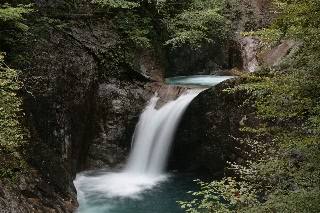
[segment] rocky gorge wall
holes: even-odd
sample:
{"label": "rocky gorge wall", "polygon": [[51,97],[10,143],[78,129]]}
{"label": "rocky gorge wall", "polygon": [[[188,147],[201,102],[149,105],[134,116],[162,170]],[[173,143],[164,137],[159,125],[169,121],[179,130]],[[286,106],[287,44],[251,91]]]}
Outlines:
{"label": "rocky gorge wall", "polygon": [[[39,171],[40,175],[54,186],[52,191],[71,197],[74,207],[76,204],[75,190],[72,182],[77,172],[88,169],[100,168],[107,166],[113,167],[125,161],[133,132],[140,113],[150,96],[149,92],[144,89],[144,85],[147,80],[141,75],[131,70],[126,70],[119,66],[116,71],[101,62],[105,58],[104,54],[114,47],[117,43],[117,36],[103,23],[107,20],[101,20],[101,22],[96,22],[92,25],[86,21],[73,24],[71,28],[65,28],[64,30],[50,29],[46,32],[47,37],[38,40],[30,53],[30,68],[24,71],[24,78],[26,94],[26,108],[28,124],[31,130],[32,141],[29,145],[27,157],[29,162]],[[59,208],[53,202],[51,211],[64,212],[69,211],[63,207]],[[31,198],[43,201],[43,196],[39,195]]]}
{"label": "rocky gorge wall", "polygon": [[[195,50],[185,47],[161,53],[159,57],[152,49],[136,51],[134,56],[135,62],[131,68],[121,63],[114,63],[114,54],[121,42],[121,38],[114,30],[108,19],[98,16],[93,17],[79,15],[75,17],[70,9],[70,14],[64,14],[62,27],[60,23],[41,27],[26,50],[29,62],[20,64],[23,73],[26,120],[31,133],[31,142],[25,147],[24,156],[32,169],[29,173],[20,177],[17,183],[0,190],[0,206],[7,212],[71,212],[77,207],[76,192],[72,181],[78,171],[106,167],[114,168],[124,163],[130,149],[132,135],[140,114],[150,97],[156,92],[160,94],[163,103],[176,97],[185,90],[180,87],[170,87],[172,92],[168,92],[168,87],[162,84],[163,78],[169,76],[216,73],[234,68],[247,71],[244,65],[243,48],[238,41],[232,41],[229,45],[209,44],[203,45],[202,49]],[[170,160],[170,167],[187,171],[202,169],[210,170],[214,173],[222,172],[226,160],[239,160],[243,154],[236,151],[233,138],[240,135],[238,128],[241,122],[252,111],[237,107],[245,97],[222,94],[223,86],[218,86],[202,93],[193,101],[180,125]],[[35,1],[41,9],[39,14],[52,15],[52,7],[58,10],[64,1],[48,1]],[[85,1],[79,1],[78,11],[88,11]]]}
{"label": "rocky gorge wall", "polygon": [[75,189],[73,185],[73,180],[77,172],[89,169],[99,168],[108,166],[113,167],[124,162],[128,154],[132,135],[139,116],[146,103],[153,93],[143,87],[149,80],[139,73],[124,66],[115,66],[110,59],[110,52],[118,46],[119,38],[109,27],[107,19],[102,19],[93,23],[87,20],[79,20],[62,29],[55,25],[42,27],[40,32],[35,32],[35,37],[25,50],[29,63],[20,65],[23,70],[22,76],[24,84],[23,90],[25,101],[26,122],[29,128],[31,136],[30,142],[24,148],[24,157],[29,166],[29,173],[20,175],[17,183],[12,185],[8,182],[1,192],[0,208],[7,212],[72,212],[77,205]]}
{"label": "rocky gorge wall", "polygon": [[239,85],[243,79],[240,78],[233,78],[219,84],[200,93],[191,103],[187,109],[177,131],[172,150],[170,168],[191,172],[200,171],[209,171],[218,178],[224,174],[227,161],[241,163],[243,160],[248,158],[249,147],[242,145],[241,140],[255,136],[252,134],[247,134],[240,131],[240,127],[253,127],[259,124],[259,120],[255,118],[254,108],[249,105],[243,104],[248,97],[246,93],[241,92],[229,93],[226,89]]}

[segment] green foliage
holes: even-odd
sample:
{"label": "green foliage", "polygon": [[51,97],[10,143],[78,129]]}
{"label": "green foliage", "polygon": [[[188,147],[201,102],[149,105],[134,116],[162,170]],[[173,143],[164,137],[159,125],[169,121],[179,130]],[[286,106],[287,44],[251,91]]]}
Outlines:
{"label": "green foliage", "polygon": [[[320,206],[320,163],[320,92],[320,38],[319,19],[320,2],[316,0],[310,0],[294,1],[284,0],[275,2],[280,6],[277,10],[282,13],[277,18],[271,29],[266,29],[249,34],[263,36],[265,44],[272,46],[284,39],[291,39],[300,43],[300,49],[292,56],[283,61],[280,65],[271,68],[265,67],[258,73],[242,76],[242,84],[234,88],[224,90],[231,93],[240,91],[248,93],[251,97],[243,104],[256,107],[256,115],[265,123],[258,128],[243,127],[242,131],[254,133],[258,136],[263,135],[272,136],[270,142],[257,138],[244,141],[251,149],[252,159],[243,165],[230,164],[230,169],[236,172],[238,178],[230,182],[228,178],[210,183],[205,183],[200,192],[193,193],[198,196],[196,201],[180,202],[191,212],[197,212],[206,209],[204,212],[320,212]],[[234,190],[240,191],[245,188],[240,195],[245,202],[237,201],[237,197],[225,197],[225,193],[231,195]],[[222,204],[217,203],[222,199]]]}
{"label": "green foliage", "polygon": [[21,84],[18,80],[18,74],[16,70],[11,69],[5,65],[4,61],[4,57],[3,53],[0,53],[0,148],[1,162],[0,177],[10,177],[14,176],[15,172],[19,171],[24,164],[18,151],[21,146],[27,142],[28,136],[26,131],[20,122],[20,117],[22,114],[21,108],[22,102],[22,98],[17,95],[17,91],[21,88]]}
{"label": "green foliage", "polygon": [[113,24],[116,30],[122,38],[120,39],[123,41],[129,46],[136,48],[145,48],[150,47],[152,39],[153,30],[152,21],[154,17],[154,14],[149,12],[145,15],[144,10],[150,10],[149,8],[145,8],[145,6],[142,6],[139,1],[113,0],[95,0],[91,2],[98,5],[103,11],[108,13]]}
{"label": "green foliage", "polygon": [[267,29],[263,29],[255,32],[246,32],[242,35],[253,35],[258,36],[264,39],[264,44],[266,45],[273,46],[278,43],[285,39],[295,39],[302,40],[315,45],[319,45],[319,41],[317,37],[319,33],[320,17],[320,2],[317,0],[302,0],[298,1],[284,0],[274,0],[273,3],[275,4],[277,12],[279,14],[271,27]]}
{"label": "green foliage", "polygon": [[12,7],[8,4],[6,4],[1,7],[0,8],[0,26],[4,27],[5,26],[10,26],[10,29],[14,29],[14,28],[19,30],[24,31],[28,30],[28,26],[22,22],[25,20],[22,15],[25,15],[33,11],[34,10],[30,7],[33,5],[19,5],[16,7]]}
{"label": "green foliage", "polygon": [[1,121],[0,124],[1,130],[0,137],[1,145],[9,148],[11,147],[15,148],[19,143],[15,142],[23,139],[22,134],[18,134],[22,131],[18,128],[19,124],[17,118],[17,113],[19,113],[21,104],[21,99],[17,97],[16,92],[20,86],[17,80],[17,71],[1,66],[1,73],[0,77],[1,81],[0,83],[1,95],[0,106],[1,104],[0,113],[0,117]]}
{"label": "green foliage", "polygon": [[29,28],[25,23],[23,16],[33,11],[30,5],[19,5],[15,7],[14,8],[7,4],[1,6],[0,11],[0,45],[0,115],[0,178],[12,178],[25,167],[25,163],[20,154],[20,148],[28,141],[28,133],[20,122],[24,112],[21,112],[22,98],[16,94],[21,88],[22,84],[18,79],[18,71],[10,68],[5,64],[4,59],[5,54],[2,51],[11,49],[12,47]]}
{"label": "green foliage", "polygon": [[175,47],[187,44],[196,47],[205,42],[222,42],[226,41],[232,37],[232,33],[236,30],[232,24],[241,14],[240,5],[238,1],[230,0],[225,0],[221,1],[213,0],[206,1],[202,0],[195,0],[190,2],[188,8],[178,14],[173,18],[166,21],[167,28],[171,38],[166,41],[165,44]]}
{"label": "green foliage", "polygon": [[277,19],[275,23],[275,28],[279,28],[287,35],[291,37],[293,36],[298,37],[304,39],[310,35],[314,34],[314,31],[319,27],[320,21],[320,2],[317,0],[303,0],[297,1],[283,0],[279,0],[275,2],[281,5],[280,9],[281,15]]}
{"label": "green foliage", "polygon": [[193,46],[200,44],[205,41],[208,42],[212,42],[216,40],[225,40],[229,30],[225,27],[226,23],[226,19],[217,12],[220,11],[216,8],[213,9],[209,8],[210,9],[194,10],[186,11],[176,16],[175,18],[168,21],[168,27],[169,31],[173,33],[173,38],[169,39],[165,44],[169,44],[175,47],[184,44],[190,44]]}
{"label": "green foliage", "polygon": [[206,42],[222,42],[227,40],[231,35],[231,20],[233,17],[229,14],[236,13],[238,6],[237,1],[231,0],[218,1],[216,0],[190,0],[182,2],[177,0],[147,1],[126,1],[122,0],[112,1],[100,0],[93,1],[107,10],[111,14],[115,21],[115,25],[126,40],[129,41],[128,44],[134,44],[138,47],[148,47],[155,43],[160,43],[174,47],[180,46],[184,44],[190,45],[196,47]]}
{"label": "green foliage", "polygon": [[95,3],[101,6],[101,7],[108,8],[115,8],[130,9],[135,8],[140,6],[140,4],[135,2],[124,0],[93,0],[92,3]]}
{"label": "green foliage", "polygon": [[189,202],[179,201],[178,202],[181,206],[181,208],[186,209],[186,212],[198,213],[199,212],[210,212],[225,213],[232,212],[232,209],[237,208],[244,205],[244,206],[253,205],[258,202],[256,192],[254,187],[245,182],[239,182],[235,180],[235,178],[229,177],[221,180],[208,183],[203,182],[199,180],[196,180],[199,185],[201,186],[201,190],[198,192],[188,192],[197,197],[201,197],[203,199],[195,199]]}
{"label": "green foliage", "polygon": [[32,12],[33,11],[32,6],[33,5],[19,5],[15,7],[13,7],[8,4],[3,4],[5,5],[0,6],[0,51],[5,51],[7,52],[11,50],[23,37],[28,30],[29,28],[25,23],[24,15],[26,15]]}
{"label": "green foliage", "polygon": [[153,31],[151,24],[151,18],[147,17],[142,17],[138,14],[137,14],[132,11],[127,11],[125,12],[119,12],[115,17],[114,21],[116,24],[118,30],[123,36],[124,34],[124,40],[128,42],[126,43],[131,43],[135,44],[136,47],[150,47],[151,43],[151,39],[150,39],[152,31]]}

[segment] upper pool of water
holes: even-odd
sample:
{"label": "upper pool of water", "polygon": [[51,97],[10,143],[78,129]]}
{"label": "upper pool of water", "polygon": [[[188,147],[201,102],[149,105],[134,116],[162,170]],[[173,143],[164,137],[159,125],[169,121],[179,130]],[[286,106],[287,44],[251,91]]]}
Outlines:
{"label": "upper pool of water", "polygon": [[183,85],[192,86],[205,87],[209,87],[214,86],[228,79],[236,77],[234,76],[225,76],[205,75],[194,75],[192,76],[183,76],[168,78],[165,79],[165,82],[170,85]]}

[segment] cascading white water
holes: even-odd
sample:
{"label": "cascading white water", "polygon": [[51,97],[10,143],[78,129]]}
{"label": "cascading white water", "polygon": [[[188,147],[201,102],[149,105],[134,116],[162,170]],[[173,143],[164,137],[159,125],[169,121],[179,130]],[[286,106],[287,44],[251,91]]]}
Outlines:
{"label": "cascading white water", "polygon": [[[133,137],[133,147],[127,164],[124,170],[120,172],[96,170],[91,172],[78,174],[74,183],[78,193],[78,199],[80,206],[77,212],[81,213],[130,212],[174,212],[173,208],[177,207],[175,201],[180,199],[171,193],[181,190],[183,191],[179,196],[190,190],[190,188],[183,189],[185,184],[190,184],[180,179],[176,179],[176,175],[164,174],[164,171],[174,133],[185,110],[189,104],[202,90],[189,90],[178,98],[163,105],[160,109],[156,109],[156,105],[159,100],[158,96],[153,97],[141,115]],[[167,84],[193,86],[196,88],[207,88],[233,77],[227,76],[186,76],[166,79]],[[168,176],[171,177],[167,184],[158,184],[161,182],[168,179]],[[171,96],[170,87],[168,89],[165,99]]]}
{"label": "cascading white water", "polygon": [[201,90],[189,90],[182,95],[177,99],[166,104],[161,108],[157,110],[155,107],[159,98],[155,96],[150,100],[149,104],[141,115],[140,120],[136,128],[133,139],[133,149],[131,152],[125,171],[131,173],[145,174],[152,175],[157,175],[162,173],[166,165],[166,163],[173,138],[178,125],[185,110],[191,101],[198,95]]}
{"label": "cascading white water", "polygon": [[151,100],[141,115],[133,137],[133,147],[127,164],[124,170],[118,173],[112,172],[106,172],[97,176],[78,175],[74,183],[78,191],[78,198],[80,202],[86,203],[85,193],[101,194],[100,197],[125,197],[138,198],[141,192],[154,186],[160,181],[166,180],[166,175],[162,174],[165,168],[171,143],[180,120],[185,110],[189,104],[202,90],[189,90],[175,100],[168,102],[159,109],[155,109],[159,97],[155,96]]}

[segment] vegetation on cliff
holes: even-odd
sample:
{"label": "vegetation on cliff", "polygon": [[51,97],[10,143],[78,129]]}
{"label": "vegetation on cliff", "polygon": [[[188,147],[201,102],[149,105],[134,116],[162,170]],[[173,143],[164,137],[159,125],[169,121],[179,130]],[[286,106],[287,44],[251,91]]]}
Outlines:
{"label": "vegetation on cliff", "polygon": [[3,61],[3,56],[0,52],[0,118],[0,148],[1,160],[0,177],[10,177],[14,176],[16,172],[20,171],[23,167],[23,162],[19,153],[18,150],[26,141],[27,137],[26,131],[20,123],[19,118],[21,114],[21,110],[22,98],[17,95],[17,92],[21,85],[17,79],[17,71],[9,68],[5,65]]}
{"label": "vegetation on cliff", "polygon": [[[209,183],[200,182],[202,190],[193,194],[199,197],[191,202],[180,202],[183,208],[190,212],[206,211],[211,212],[319,212],[320,160],[319,152],[320,126],[320,28],[320,4],[318,0],[303,0],[297,1],[279,0],[274,1],[280,14],[271,28],[253,33],[264,38],[264,42],[267,46],[274,45],[284,40],[291,39],[301,44],[298,50],[276,67],[266,67],[256,74],[243,76],[243,84],[226,92],[244,91],[250,94],[252,98],[243,104],[255,105],[257,116],[266,122],[256,129],[244,128],[242,130],[273,138],[269,141],[255,140],[246,141],[252,148],[253,159],[244,165],[229,164],[238,175]],[[195,48],[206,42],[226,42],[234,35],[234,23],[243,11],[239,9],[239,0],[190,0],[184,1],[172,0],[146,1],[108,0],[93,0],[93,4],[98,6],[97,11],[108,17],[122,41],[116,49],[110,51],[116,66],[124,62],[128,64],[128,51],[137,48],[161,47],[166,46],[171,48],[187,45]],[[17,94],[22,86],[18,76],[19,71],[9,68],[4,61],[4,51],[8,51],[14,46],[20,46],[16,43],[29,29],[22,17],[32,11],[30,6],[12,6],[5,4],[0,7],[0,164],[0,177],[13,177],[26,166],[21,156],[21,146],[28,140],[28,133],[20,122],[23,115],[21,108],[22,98]],[[245,30],[252,30],[255,25],[253,21],[244,22]],[[48,22],[53,20],[44,18]]]}
{"label": "vegetation on cliff", "polygon": [[[131,1],[119,0],[115,1],[101,0],[92,1],[100,6],[103,11],[107,11],[111,17],[115,17],[113,20],[124,37],[124,40],[130,39],[129,44],[134,44],[138,47],[148,47],[153,44],[158,43],[168,45],[175,47],[186,44],[195,47],[199,46],[204,42],[220,42],[227,41],[233,34],[231,22],[235,20],[237,16],[244,12],[240,10],[239,1],[229,0],[220,1],[214,0],[205,1],[201,0],[190,0],[181,2],[176,0],[150,1]],[[247,26],[250,25],[248,20]],[[246,28],[250,31],[250,27]]]}
{"label": "vegetation on cliff", "polygon": [[198,192],[191,192],[198,198],[190,202],[180,202],[181,206],[189,212],[315,212],[319,212],[320,208],[319,202],[320,198],[319,188],[320,182],[319,150],[320,146],[320,96],[319,92],[320,72],[320,28],[320,3],[316,0],[290,1],[283,0],[275,2],[280,13],[271,28],[254,33],[263,37],[266,45],[273,45],[287,39],[291,39],[302,44],[293,56],[289,56],[278,66],[262,68],[259,72],[252,75],[243,75],[244,83],[239,86],[225,90],[229,92],[243,91],[252,95],[244,104],[255,105],[257,115],[265,123],[256,129],[248,128],[242,130],[273,138],[269,141],[256,139],[247,142],[252,148],[253,158],[244,165],[237,165],[230,162],[230,167],[238,175],[209,183],[200,182],[202,190]]}
{"label": "vegetation on cliff", "polygon": [[18,77],[18,71],[10,68],[4,63],[5,53],[1,51],[9,49],[9,47],[15,43],[17,38],[23,34],[28,30],[28,26],[24,22],[23,15],[30,13],[33,10],[28,6],[24,6],[20,5],[16,7],[12,7],[6,3],[0,9],[0,26],[1,28],[0,35],[0,112],[0,163],[0,178],[13,177],[17,174],[15,173],[22,171],[25,166],[25,163],[21,156],[20,150],[21,146],[27,142],[28,137],[28,133],[21,122],[23,116],[22,107],[22,97],[17,94],[21,88],[22,84]]}

